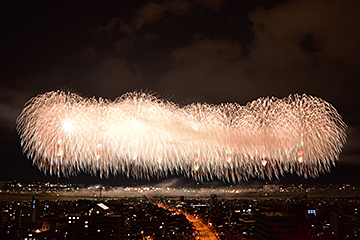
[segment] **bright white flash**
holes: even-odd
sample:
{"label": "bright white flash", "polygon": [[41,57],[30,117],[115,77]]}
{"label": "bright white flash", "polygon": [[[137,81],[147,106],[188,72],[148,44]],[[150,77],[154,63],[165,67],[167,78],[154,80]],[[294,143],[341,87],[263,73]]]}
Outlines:
{"label": "bright white flash", "polygon": [[71,122],[70,121],[66,121],[63,123],[62,130],[65,131],[66,133],[70,133],[73,132],[75,128]]}

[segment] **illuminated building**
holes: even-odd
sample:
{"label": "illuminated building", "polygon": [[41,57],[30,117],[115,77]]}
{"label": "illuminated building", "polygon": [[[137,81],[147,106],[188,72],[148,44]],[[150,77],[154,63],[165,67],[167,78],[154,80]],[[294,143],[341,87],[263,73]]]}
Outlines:
{"label": "illuminated building", "polygon": [[210,198],[211,208],[215,208],[216,207],[218,202],[217,195],[215,194],[211,194],[211,200]]}
{"label": "illuminated building", "polygon": [[71,215],[67,217],[68,227],[68,235],[69,239],[75,239],[79,240],[84,239],[109,239],[113,240],[124,239],[124,215],[114,215],[110,213],[109,207],[102,203],[98,203],[92,206],[87,215]]}
{"label": "illuminated building", "polygon": [[304,233],[298,218],[290,214],[282,212],[258,212],[254,214],[255,220],[255,240],[283,240],[288,239],[297,240],[304,239]]}
{"label": "illuminated building", "polygon": [[91,216],[68,216],[68,231],[69,229],[68,235],[69,239],[73,239],[72,238],[80,240],[83,239],[109,239],[113,240],[124,239],[124,219],[123,215],[116,215],[104,216],[95,215]]}
{"label": "illuminated building", "polygon": [[17,225],[19,229],[26,228],[31,228],[35,226],[39,221],[39,216],[38,212],[36,208],[37,200],[33,198],[30,206],[22,206],[22,205],[17,208],[14,216],[13,219],[15,221],[15,225]]}

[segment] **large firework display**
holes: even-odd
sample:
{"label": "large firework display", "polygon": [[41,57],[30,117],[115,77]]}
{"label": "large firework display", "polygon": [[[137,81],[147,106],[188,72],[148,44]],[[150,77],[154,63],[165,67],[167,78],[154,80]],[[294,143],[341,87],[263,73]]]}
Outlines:
{"label": "large firework display", "polygon": [[278,177],[286,172],[296,173],[305,177],[316,177],[320,172],[328,171],[338,158],[346,140],[346,126],[333,106],[320,98],[311,96],[294,94],[285,98],[265,97],[252,101],[243,106],[236,103],[226,103],[217,105],[205,103],[193,103],[182,107],[170,101],[158,99],[153,95],[142,92],[127,93],[113,101],[100,98],[85,98],[73,93],[61,91],[52,91],[32,98],[25,106],[17,120],[17,129],[20,136],[23,150],[42,171],[54,174],[68,176],[82,171],[102,177],[112,175],[121,174],[142,178],[163,177],[169,174],[182,174],[200,181],[214,179],[237,182],[253,177]]}

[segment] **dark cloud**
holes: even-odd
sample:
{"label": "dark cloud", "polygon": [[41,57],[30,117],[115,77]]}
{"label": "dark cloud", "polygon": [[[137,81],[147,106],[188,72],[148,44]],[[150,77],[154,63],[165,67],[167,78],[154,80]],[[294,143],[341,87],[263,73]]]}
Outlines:
{"label": "dark cloud", "polygon": [[360,147],[359,149],[360,143],[360,132],[359,128],[351,127],[347,130],[348,139],[343,152],[340,159],[341,163],[347,164],[350,165],[355,165],[360,166]]}
{"label": "dark cloud", "polygon": [[114,58],[109,57],[101,61],[101,63],[97,66],[95,70],[88,78],[89,82],[93,84],[92,89],[99,93],[104,97],[109,98],[116,98],[121,92],[125,92],[132,91],[135,89],[140,89],[144,84],[145,86],[143,76],[134,69],[132,71],[129,67],[129,64],[126,59],[122,58],[112,57]]}
{"label": "dark cloud", "polygon": [[172,69],[160,77],[158,88],[163,92],[168,91],[173,94],[184,96],[198,95],[202,95],[218,101],[234,100],[239,99],[239,95],[246,92],[255,88],[250,82],[242,85],[245,65],[241,53],[243,48],[234,42],[222,39],[215,40],[207,38],[201,39],[196,36],[192,43],[175,50],[171,53]]}
{"label": "dark cloud", "polygon": [[24,103],[27,99],[23,95],[23,93],[21,93],[13,89],[9,89],[5,87],[2,87],[0,91],[1,98],[0,105],[0,110],[1,114],[0,117],[0,125],[1,129],[12,131],[14,131],[15,127],[15,120],[20,113],[22,109],[22,107]]}
{"label": "dark cloud", "polygon": [[314,34],[310,33],[309,33],[305,35],[305,36],[301,41],[299,45],[300,48],[304,53],[311,54],[318,52],[322,49],[321,42],[321,40],[315,38]]}
{"label": "dark cloud", "polygon": [[165,1],[160,3],[150,2],[141,8],[135,15],[133,20],[133,24],[135,27],[135,29],[139,29],[143,27],[145,25],[150,24],[154,21],[164,18],[166,15],[175,15],[184,14],[188,12],[191,5],[190,3],[186,1],[177,0],[174,0],[170,1]]}
{"label": "dark cloud", "polygon": [[360,3],[357,1],[346,2],[340,1],[325,1],[321,0],[311,1],[307,1],[293,0],[269,9],[258,8],[253,12],[249,14],[250,19],[254,22],[254,28],[256,40],[253,47],[259,51],[258,55],[265,50],[272,47],[273,51],[288,56],[289,60],[293,60],[303,61],[303,57],[299,51],[299,44],[307,35],[311,38],[309,34],[313,34],[315,40],[322,39],[322,49],[321,53],[323,57],[333,61],[337,59],[343,59],[345,64],[349,64],[353,66],[358,65],[360,60],[356,56],[360,49],[360,47],[354,43],[360,41],[360,35],[358,31],[360,18],[357,12],[360,8]]}
{"label": "dark cloud", "polygon": [[116,34],[116,31],[123,31],[129,34],[133,33],[132,28],[126,27],[126,26],[121,19],[117,18],[112,18],[112,20],[104,25],[105,26],[98,26],[95,31],[94,34],[101,34],[104,32],[106,33],[108,37],[112,37],[115,32]]}
{"label": "dark cloud", "polygon": [[[249,101],[258,96],[269,95],[285,96],[290,93],[307,92],[337,102],[348,102],[358,87],[355,81],[342,82],[340,79],[346,78],[355,80],[356,74],[355,66],[360,65],[355,61],[355,54],[360,52],[357,47],[351,52],[337,39],[343,39],[351,46],[355,45],[354,39],[358,39],[358,34],[353,23],[353,19],[359,18],[355,10],[339,1],[330,3],[319,1],[291,1],[273,7],[269,9],[259,8],[249,14],[250,20],[252,20],[255,39],[250,46],[250,50],[247,56],[243,56],[244,47],[230,39],[220,39],[195,37],[191,43],[180,47],[171,52],[170,56],[172,68],[159,78],[159,89],[172,91],[176,94],[201,94],[215,100],[232,100]],[[338,98],[338,90],[351,92],[353,94],[346,94],[342,100]],[[338,9],[346,7],[346,11],[339,13]],[[354,15],[354,18],[343,16],[346,14]],[[348,26],[345,32],[341,26]],[[352,89],[349,84],[355,84]]]}
{"label": "dark cloud", "polygon": [[51,90],[53,90],[55,86],[59,88],[65,83],[64,76],[58,71],[52,71],[45,73],[29,73],[24,75],[20,77],[8,77],[7,81],[0,84],[0,126],[1,130],[8,131],[15,131],[15,124],[17,116],[19,115],[26,102],[38,94]]}
{"label": "dark cloud", "polygon": [[161,20],[167,22],[168,18],[172,18],[173,16],[194,13],[194,8],[199,7],[205,8],[214,11],[221,11],[222,7],[223,0],[194,0],[190,1],[178,0],[164,0],[166,1],[154,2],[150,2],[142,7],[139,11],[137,11],[132,20],[132,25],[138,30],[147,25],[149,25],[156,21]]}

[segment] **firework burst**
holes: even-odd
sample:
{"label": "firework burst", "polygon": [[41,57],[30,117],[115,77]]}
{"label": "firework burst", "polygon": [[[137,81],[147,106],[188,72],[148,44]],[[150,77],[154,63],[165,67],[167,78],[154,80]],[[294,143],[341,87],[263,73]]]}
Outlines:
{"label": "firework burst", "polygon": [[183,174],[201,181],[217,178],[226,181],[241,181],[253,177],[278,177],[286,172],[295,173],[299,175],[315,177],[322,172],[329,171],[330,166],[335,164],[346,140],[346,126],[333,106],[320,98],[297,94],[281,99],[273,97],[260,98],[251,102],[244,106],[234,103],[228,103],[217,105],[202,103],[194,103],[181,108],[175,103],[159,99],[150,94],[139,92],[125,94],[114,101],[104,99],[84,98],[72,93],[53,91],[32,98],[26,105],[17,119],[17,129],[20,136],[22,149],[42,171],[65,176],[74,175],[82,171],[102,177],[119,174],[148,179],[152,176],[163,177],[169,174]]}

